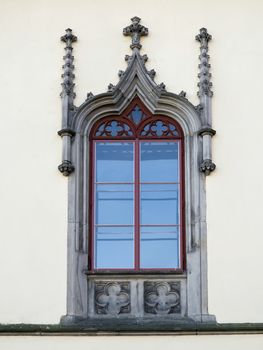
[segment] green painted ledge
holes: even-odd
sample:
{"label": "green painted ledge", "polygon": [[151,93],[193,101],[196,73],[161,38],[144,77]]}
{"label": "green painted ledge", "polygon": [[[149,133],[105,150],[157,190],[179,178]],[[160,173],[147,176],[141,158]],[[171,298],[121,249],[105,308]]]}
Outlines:
{"label": "green painted ledge", "polygon": [[100,322],[93,323],[73,325],[45,324],[0,324],[0,335],[19,336],[25,335],[32,336],[77,336],[100,335],[207,335],[230,334],[263,334],[263,323],[227,323],[221,324],[217,323],[213,324],[209,323],[199,323],[183,324],[166,322],[141,324],[134,322],[121,323],[115,320],[108,320],[105,322]]}

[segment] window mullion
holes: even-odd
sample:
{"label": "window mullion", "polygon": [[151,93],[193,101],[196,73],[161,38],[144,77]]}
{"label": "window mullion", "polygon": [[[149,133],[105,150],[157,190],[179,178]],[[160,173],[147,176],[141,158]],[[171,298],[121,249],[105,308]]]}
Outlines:
{"label": "window mullion", "polygon": [[139,141],[137,138],[135,141],[135,155],[134,159],[135,163],[134,165],[135,169],[135,184],[134,189],[135,193],[134,198],[135,204],[134,202],[135,208],[135,231],[134,229],[135,239],[135,268],[137,271],[140,267],[140,146]]}

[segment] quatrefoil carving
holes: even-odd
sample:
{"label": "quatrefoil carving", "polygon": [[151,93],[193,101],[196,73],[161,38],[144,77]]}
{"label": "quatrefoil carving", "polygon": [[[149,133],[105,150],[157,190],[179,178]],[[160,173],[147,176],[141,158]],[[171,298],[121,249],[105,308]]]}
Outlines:
{"label": "quatrefoil carving", "polygon": [[153,283],[155,282],[145,282],[144,287],[145,291],[144,296],[145,312],[162,315],[173,313],[177,313],[180,312],[180,285],[177,283],[159,282]]}
{"label": "quatrefoil carving", "polygon": [[107,314],[115,316],[121,313],[126,313],[130,312],[130,306],[129,283],[107,282],[105,283],[99,283],[95,285],[95,303],[96,313],[101,314]]}

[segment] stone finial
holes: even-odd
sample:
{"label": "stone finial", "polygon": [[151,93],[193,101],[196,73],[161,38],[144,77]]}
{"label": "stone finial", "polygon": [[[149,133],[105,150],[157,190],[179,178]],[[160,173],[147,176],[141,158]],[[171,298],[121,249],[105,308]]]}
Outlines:
{"label": "stone finial", "polygon": [[208,33],[206,28],[202,28],[201,27],[200,32],[197,36],[196,34],[196,40],[200,42],[201,44],[202,40],[206,40],[204,41],[209,42],[212,38],[213,37],[209,34]]}
{"label": "stone finial", "polygon": [[182,90],[179,94],[179,96],[185,98],[186,100],[186,92]]}
{"label": "stone finial", "polygon": [[74,42],[77,41],[77,37],[72,34],[72,29],[69,28],[65,30],[66,32],[66,34],[65,35],[61,37],[61,41],[62,41],[70,45]]}
{"label": "stone finial", "polygon": [[72,54],[73,46],[72,48],[72,43],[76,41],[77,41],[77,37],[72,34],[72,30],[68,28],[65,35],[61,37],[61,41],[66,43],[66,45],[65,49],[66,53],[64,57],[63,58],[65,63],[62,67],[64,71],[62,75],[63,80],[61,97],[67,96],[71,96],[73,100],[75,97],[74,89],[74,85],[73,81],[75,77],[73,73],[74,67],[73,63],[74,57]]}
{"label": "stone finial", "polygon": [[128,35],[132,37],[132,44],[130,45],[131,49],[138,48],[136,49],[140,49],[142,47],[140,43],[140,40],[141,36],[147,36],[148,34],[148,28],[145,27],[140,24],[141,19],[139,17],[135,16],[136,17],[131,18],[132,23],[131,25],[124,28],[123,30],[123,34],[126,36],[128,36]]}
{"label": "stone finial", "polygon": [[111,83],[109,83],[108,88],[108,90],[106,91],[110,92],[114,92],[116,88],[116,86]]}
{"label": "stone finial", "polygon": [[199,80],[198,87],[199,87],[198,96],[207,95],[205,96],[212,97],[213,93],[211,89],[212,85],[211,81],[210,83],[211,74],[209,73],[210,65],[208,62],[209,61],[208,48],[208,43],[212,38],[212,36],[208,33],[206,28],[200,28],[200,33],[195,36],[196,40],[200,42],[200,57],[199,55],[200,62],[199,66],[200,72],[198,75],[200,82]]}
{"label": "stone finial", "polygon": [[166,86],[163,82],[161,83],[158,85],[157,84],[157,89],[160,91],[166,91]]}
{"label": "stone finial", "polygon": [[88,92],[87,94],[86,101],[89,100],[94,97],[94,94],[92,92]]}

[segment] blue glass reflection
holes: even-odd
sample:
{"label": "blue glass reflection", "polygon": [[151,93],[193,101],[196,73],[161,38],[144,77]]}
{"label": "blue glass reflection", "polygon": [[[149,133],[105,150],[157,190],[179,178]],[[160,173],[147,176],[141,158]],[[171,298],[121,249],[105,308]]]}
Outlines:
{"label": "blue glass reflection", "polygon": [[179,182],[179,146],[177,142],[141,142],[141,182]]}
{"label": "blue glass reflection", "polygon": [[131,113],[132,119],[133,120],[135,124],[139,124],[143,117],[143,114],[140,108],[138,107],[140,106],[135,106],[135,107]]}
{"label": "blue glass reflection", "polygon": [[179,268],[179,227],[141,227],[141,231],[140,260],[141,268]]}
{"label": "blue glass reflection", "polygon": [[141,224],[172,225],[179,224],[179,185],[175,184],[142,184],[141,187],[141,206],[140,210],[141,214]]}
{"label": "blue glass reflection", "polygon": [[96,182],[133,182],[134,174],[134,168],[133,164],[134,154],[134,146],[132,142],[125,142],[120,143],[116,142],[96,142]]}
{"label": "blue glass reflection", "polygon": [[95,224],[129,224],[133,225],[134,197],[134,189],[133,185],[115,184],[101,184],[96,186],[96,197]]}
{"label": "blue glass reflection", "polygon": [[133,227],[96,227],[95,254],[95,268],[134,268],[134,231]]}

